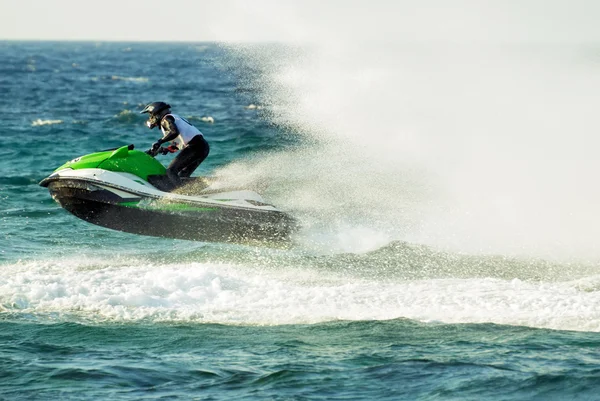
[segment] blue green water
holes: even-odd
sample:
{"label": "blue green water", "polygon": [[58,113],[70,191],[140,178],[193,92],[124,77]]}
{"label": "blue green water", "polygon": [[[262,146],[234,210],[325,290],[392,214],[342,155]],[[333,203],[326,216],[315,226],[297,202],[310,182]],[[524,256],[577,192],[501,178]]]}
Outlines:
{"label": "blue green water", "polygon": [[[473,254],[444,250],[399,235],[387,225],[398,226],[393,210],[412,207],[385,204],[392,197],[377,188],[365,204],[354,192],[336,193],[337,178],[351,169],[342,156],[320,166],[318,136],[305,131],[321,131],[311,123],[303,128],[282,122],[280,110],[298,99],[278,95],[279,103],[269,102],[270,80],[276,78],[281,64],[296,59],[297,53],[276,49],[257,61],[250,53],[209,44],[57,43],[4,42],[0,44],[0,97],[5,141],[0,156],[0,399],[136,400],[140,399],[281,400],[600,400],[600,271],[594,262]],[[258,186],[267,198],[304,223],[292,249],[284,250],[172,240],[121,233],[86,223],[62,210],[37,183],[63,162],[83,154],[132,143],[142,150],[154,142],[159,133],[147,130],[139,112],[145,103],[164,99],[202,131],[211,145],[211,154],[194,175],[211,175]],[[394,183],[403,182],[407,197],[414,197],[416,187],[394,175]],[[385,181],[385,171],[377,171],[368,180]],[[327,199],[317,202],[315,187]]]}

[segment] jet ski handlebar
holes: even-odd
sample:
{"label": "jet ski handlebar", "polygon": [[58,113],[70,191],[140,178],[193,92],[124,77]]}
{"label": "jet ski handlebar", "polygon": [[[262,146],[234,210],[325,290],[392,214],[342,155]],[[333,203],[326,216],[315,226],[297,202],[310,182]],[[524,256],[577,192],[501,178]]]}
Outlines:
{"label": "jet ski handlebar", "polygon": [[153,144],[153,147],[144,152],[153,157],[154,157],[160,153],[160,154],[165,155],[169,153],[173,153],[177,151],[178,149],[172,145],[167,147],[155,146]]}
{"label": "jet ski handlebar", "polygon": [[154,157],[158,154],[159,150],[160,149],[151,149],[153,148],[146,150],[145,153],[153,157]]}

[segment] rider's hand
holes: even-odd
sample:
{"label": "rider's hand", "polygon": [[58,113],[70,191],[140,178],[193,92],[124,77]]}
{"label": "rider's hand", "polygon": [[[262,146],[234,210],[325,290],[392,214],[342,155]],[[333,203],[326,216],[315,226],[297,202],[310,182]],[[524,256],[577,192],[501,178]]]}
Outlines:
{"label": "rider's hand", "polygon": [[160,142],[155,142],[152,146],[152,150],[155,151],[156,151],[160,148],[161,144]]}

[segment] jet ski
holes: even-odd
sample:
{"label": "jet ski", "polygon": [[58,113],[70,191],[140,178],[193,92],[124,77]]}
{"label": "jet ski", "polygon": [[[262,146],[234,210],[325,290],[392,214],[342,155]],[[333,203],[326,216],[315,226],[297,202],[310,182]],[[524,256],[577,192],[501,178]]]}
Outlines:
{"label": "jet ski", "polygon": [[[219,242],[258,245],[282,245],[288,243],[297,225],[293,218],[265,201],[258,193],[248,189],[222,188],[203,177],[187,178],[181,186],[174,188],[166,174],[166,168],[155,158],[151,151],[144,152],[136,150],[130,145],[78,157],[57,168],[52,174],[40,182],[41,187],[47,187],[53,199],[62,207],[77,217],[91,223],[112,229],[135,234],[208,242]],[[185,192],[184,188],[193,188],[194,195]]]}

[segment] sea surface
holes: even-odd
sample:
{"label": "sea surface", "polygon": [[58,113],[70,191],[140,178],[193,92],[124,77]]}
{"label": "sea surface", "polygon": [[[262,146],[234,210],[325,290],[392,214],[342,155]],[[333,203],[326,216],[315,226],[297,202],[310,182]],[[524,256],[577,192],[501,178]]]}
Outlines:
{"label": "sea surface", "polygon": [[[400,153],[370,159],[372,148],[394,149],[394,141],[377,142],[384,121],[407,117],[400,98],[393,99],[399,114],[380,115],[348,103],[336,110],[336,101],[391,77],[385,74],[424,70],[399,63],[384,74],[380,68],[352,77],[355,87],[336,85],[340,70],[322,80],[320,64],[311,64],[306,75],[290,67],[307,60],[303,49],[264,45],[248,48],[199,43],[0,42],[0,105],[4,141],[0,153],[0,400],[600,400],[600,265],[592,253],[572,252],[567,257],[543,251],[530,253],[527,244],[551,238],[551,229],[514,232],[521,252],[508,252],[509,247],[441,246],[431,232],[469,246],[490,240],[506,226],[463,215],[480,233],[470,236],[459,230],[447,235],[450,219],[439,219],[441,207],[431,206],[438,193],[419,166],[407,166]],[[38,183],[67,160],[96,151],[129,144],[146,150],[160,135],[147,129],[139,112],[147,102],[165,101],[204,133],[212,153],[193,175],[208,175],[259,188],[266,198],[303,223],[290,250],[196,242],[133,235],[95,226],[74,217],[58,206]],[[335,129],[367,123],[360,136],[366,145],[356,148]],[[510,200],[506,192],[486,213],[509,225],[500,208],[529,194],[526,189]],[[595,55],[583,61],[587,72],[599,66]],[[566,220],[553,229],[564,234],[572,229]],[[332,111],[350,110],[353,119]],[[515,213],[514,220],[537,221]],[[429,122],[436,116],[416,113]],[[312,108],[324,111],[320,115],[307,113]]]}

